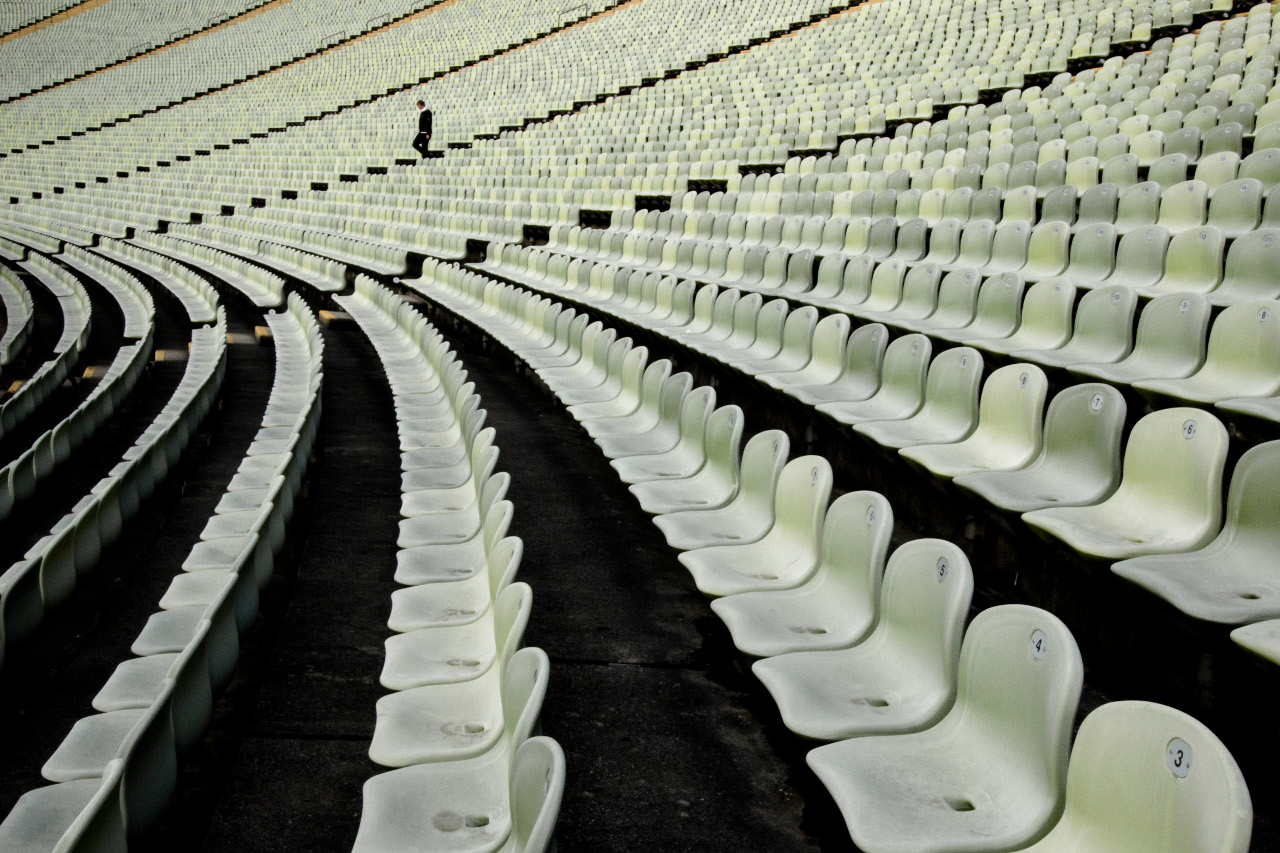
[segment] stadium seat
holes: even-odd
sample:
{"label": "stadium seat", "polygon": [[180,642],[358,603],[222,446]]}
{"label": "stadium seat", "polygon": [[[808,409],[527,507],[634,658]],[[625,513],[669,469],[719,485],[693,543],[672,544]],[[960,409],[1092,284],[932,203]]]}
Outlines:
{"label": "stadium seat", "polygon": [[955,705],[936,725],[916,733],[852,738],[814,749],[806,760],[839,805],[854,843],[868,853],[884,851],[1010,850],[1037,840],[1062,813],[1071,729],[1083,682],[1083,665],[1073,636],[1054,615],[1026,605],[1001,605],[984,610],[970,624],[961,647]]}
{"label": "stadium seat", "polygon": [[830,741],[869,735],[918,731],[936,723],[949,709],[955,697],[957,668],[965,619],[973,593],[973,576],[967,559],[957,546],[940,540],[914,539],[899,547],[890,558],[885,570],[876,629],[851,648],[787,653],[753,663],[753,671],[772,695],[788,728],[804,737]]}
{"label": "stadium seat", "polygon": [[1249,849],[1253,811],[1244,778],[1226,747],[1209,729],[1193,717],[1169,707],[1141,700],[1106,703],[1091,712],[1081,725],[1073,746],[1067,771],[1065,811],[1048,835],[1025,850],[1040,853],[1060,851],[1136,851],[1156,848],[1178,853],[1244,853]]}
{"label": "stadium seat", "polygon": [[1077,507],[1054,507],[1026,512],[1022,519],[1040,535],[1057,540],[1087,558],[1116,560],[1143,555],[1185,552],[1205,546],[1220,530],[1222,510],[1221,487],[1228,440],[1225,428],[1216,418],[1200,409],[1178,407],[1155,412],[1140,419],[1130,433],[1124,456],[1121,482],[1116,491],[1101,503]]}
{"label": "stadium seat", "polygon": [[761,657],[808,649],[844,648],[860,641],[875,625],[878,617],[881,579],[893,525],[892,510],[887,500],[875,492],[860,491],[840,496],[829,505],[823,525],[821,559],[815,572],[808,580],[793,589],[746,592],[712,600],[711,608],[729,628],[736,647],[745,654]]}

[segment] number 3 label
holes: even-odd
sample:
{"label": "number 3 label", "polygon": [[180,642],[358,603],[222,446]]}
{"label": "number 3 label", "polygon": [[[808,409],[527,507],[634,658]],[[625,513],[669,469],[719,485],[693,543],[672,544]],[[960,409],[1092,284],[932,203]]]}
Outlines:
{"label": "number 3 label", "polygon": [[1166,760],[1171,773],[1180,778],[1186,778],[1190,772],[1193,756],[1191,747],[1180,738],[1175,738],[1169,742],[1166,752]]}

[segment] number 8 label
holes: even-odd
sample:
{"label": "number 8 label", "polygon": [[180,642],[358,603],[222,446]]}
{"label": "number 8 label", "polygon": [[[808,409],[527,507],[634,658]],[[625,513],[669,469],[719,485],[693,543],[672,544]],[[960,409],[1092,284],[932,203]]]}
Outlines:
{"label": "number 8 label", "polygon": [[1190,772],[1193,754],[1190,746],[1180,738],[1174,738],[1169,742],[1166,752],[1166,762],[1171,772],[1179,778],[1186,778]]}

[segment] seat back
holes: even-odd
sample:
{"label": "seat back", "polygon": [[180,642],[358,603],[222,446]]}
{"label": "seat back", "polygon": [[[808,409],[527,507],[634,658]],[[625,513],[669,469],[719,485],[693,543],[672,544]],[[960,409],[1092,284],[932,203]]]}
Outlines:
{"label": "seat back", "polygon": [[957,731],[985,745],[991,767],[1005,768],[1028,786],[1028,803],[1035,792],[1058,804],[1053,814],[1043,816],[1046,822],[1060,813],[1066,776],[1070,736],[1083,683],[1083,663],[1074,636],[1056,616],[1039,608],[1018,604],[992,606],[975,617],[967,630],[960,653],[957,696],[953,709],[940,725]]}
{"label": "seat back", "polygon": [[1219,371],[1242,377],[1256,377],[1266,383],[1280,382],[1275,366],[1280,363],[1280,301],[1274,300],[1256,300],[1228,306],[1219,314],[1210,331],[1205,362],[1202,371]]}
{"label": "seat back", "polygon": [[174,679],[165,680],[160,694],[134,729],[121,749],[124,759],[122,778],[122,800],[128,837],[131,843],[136,843],[147,835],[161,816],[175,789],[177,781],[177,754],[172,719]]}
{"label": "seat back", "polygon": [[797,559],[813,557],[810,567],[816,564],[822,533],[823,522],[833,486],[833,474],[830,464],[825,457],[812,455],[799,457],[788,462],[781,472],[774,495],[774,525],[768,535],[772,538],[780,538],[792,546],[791,557]]}
{"label": "seat back", "polygon": [[1055,277],[1038,282],[1027,289],[1024,296],[1020,322],[1017,333],[1018,339],[1025,339],[1037,349],[1050,349],[1066,341],[1072,329],[1072,316],[1077,291],[1075,285],[1065,278]]}
{"label": "seat back", "polygon": [[125,760],[119,757],[107,762],[99,788],[90,801],[66,830],[54,849],[54,853],[121,853],[128,849],[122,791]]}
{"label": "seat back", "polygon": [[934,422],[951,422],[959,433],[954,440],[961,440],[969,435],[978,422],[979,398],[984,366],[982,354],[972,347],[955,347],[944,351],[934,358],[929,368],[926,382],[924,403],[917,418]]}
{"label": "seat back", "polygon": [[1222,277],[1226,242],[1224,234],[1211,224],[1181,231],[1169,240],[1165,261],[1165,271],[1157,286],[1160,291],[1181,293],[1210,291],[1217,287]]}
{"label": "seat back", "polygon": [[537,725],[545,695],[550,672],[550,662],[545,652],[541,648],[527,647],[513,653],[502,671],[502,688],[501,692],[504,728],[512,747],[517,747],[533,733]]}
{"label": "seat back", "polygon": [[516,751],[510,775],[510,800],[516,853],[545,853],[552,848],[552,840],[563,794],[566,773],[564,755],[558,743],[550,738],[539,736],[525,740]]}
{"label": "seat back", "polygon": [[724,473],[729,481],[735,484],[739,482],[741,458],[740,449],[744,423],[743,411],[737,405],[728,405],[717,409],[711,413],[707,421],[704,438],[704,445],[706,457],[706,466]]}
{"label": "seat back", "polygon": [[823,521],[820,572],[825,575],[833,588],[841,590],[841,600],[848,603],[842,617],[849,623],[863,626],[856,636],[858,640],[875,627],[878,620],[880,596],[886,558],[894,524],[892,506],[881,494],[871,491],[858,491],[843,494],[830,503]]}
{"label": "seat back", "polygon": [[1200,546],[1219,531],[1222,513],[1221,486],[1228,445],[1227,430],[1214,415],[1199,408],[1175,407],[1154,412],[1143,417],[1132,428],[1125,451],[1121,484],[1115,496],[1116,500],[1131,501],[1147,507],[1151,513],[1163,513],[1168,520],[1179,519],[1187,526],[1197,525],[1208,532]]}
{"label": "seat back", "polygon": [[789,436],[780,430],[767,430],[752,437],[744,448],[740,465],[740,484],[735,503],[739,500],[752,503],[764,508],[764,513],[770,517],[779,479],[788,459],[789,451]]}
{"label": "seat back", "polygon": [[1225,746],[1206,726],[1185,713],[1163,705],[1141,701],[1117,701],[1099,706],[1081,723],[1070,758],[1067,780],[1065,812],[1050,834],[1027,851],[1060,851],[1090,849],[1145,849],[1184,853],[1245,853],[1249,848],[1253,818],[1252,804],[1243,774]]}
{"label": "seat back", "polygon": [[1033,457],[1040,449],[1042,436],[1044,403],[1048,392],[1048,381],[1042,369],[1031,363],[1017,363],[1000,368],[991,373],[983,385],[979,407],[979,420],[972,439],[991,443],[1005,448],[1004,452],[1009,453],[1016,449],[1026,454],[1024,461]]}
{"label": "seat back", "polygon": [[1003,337],[1012,333],[1019,325],[1025,282],[1019,274],[1007,272],[987,277],[978,293],[977,304],[973,320],[966,329],[966,337]]}
{"label": "seat back", "polygon": [[932,350],[931,340],[923,334],[907,334],[892,341],[886,350],[881,377],[881,386],[876,396],[890,396],[901,399],[922,401],[927,370]]}
{"label": "seat back", "polygon": [[1117,389],[1107,383],[1085,383],[1064,389],[1050,401],[1044,420],[1043,448],[1039,458],[1052,458],[1056,464],[1064,465],[1076,476],[1105,487],[1098,498],[1108,496],[1119,483],[1121,471],[1121,444],[1127,409],[1124,397]]}
{"label": "seat back", "polygon": [[1211,310],[1205,297],[1195,294],[1169,294],[1155,299],[1148,303],[1139,316],[1135,342],[1131,358],[1154,359],[1166,367],[1161,376],[1185,376],[1195,371],[1204,361]]}
{"label": "seat back", "polygon": [[[1109,222],[1100,222],[1079,227],[1072,241],[1066,275],[1074,281],[1091,282],[1101,281],[1111,274],[1115,266],[1117,251],[1118,233],[1114,225]],[[1082,212],[1084,200],[1082,197]]]}
{"label": "seat back", "polygon": [[1272,299],[1280,297],[1280,284],[1274,272],[1280,267],[1280,228],[1259,228],[1235,239],[1226,255],[1225,273],[1221,284],[1214,293],[1215,301],[1235,302],[1263,298]]}
{"label": "seat back", "polygon": [[1280,461],[1280,441],[1271,441],[1256,445],[1244,453],[1236,464],[1229,486],[1223,538],[1264,546],[1270,551],[1280,530]]}
{"label": "seat back", "polygon": [[970,563],[964,553],[953,543],[938,539],[921,538],[908,541],[897,549],[889,558],[885,569],[880,604],[880,620],[875,631],[887,646],[906,652],[914,663],[929,671],[938,683],[948,684],[950,693],[940,709],[949,708],[955,689],[955,679],[965,621],[971,602],[974,584]]}
{"label": "seat back", "polygon": [[510,584],[499,593],[494,602],[494,627],[498,661],[505,664],[521,645],[531,610],[532,602],[532,591],[528,584],[518,581]]}
{"label": "seat back", "polygon": [[505,588],[513,582],[518,571],[523,554],[523,540],[516,536],[505,536],[487,550],[486,559],[487,578],[489,582],[490,596],[494,601]]}
{"label": "seat back", "polygon": [[936,309],[927,317],[924,325],[930,328],[960,328],[972,321],[976,310],[978,296],[982,282],[981,276],[973,269],[957,269],[949,272],[943,277],[939,285]]}

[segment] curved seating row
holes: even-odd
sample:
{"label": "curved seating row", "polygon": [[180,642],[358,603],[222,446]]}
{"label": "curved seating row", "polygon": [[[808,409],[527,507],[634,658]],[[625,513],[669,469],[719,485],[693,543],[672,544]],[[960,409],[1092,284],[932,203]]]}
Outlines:
{"label": "curved seating row", "polygon": [[[277,370],[261,426],[211,518],[130,650],[137,656],[120,664],[92,701],[98,713],[79,720],[40,771],[53,784],[24,794],[0,826],[0,840],[23,849],[72,849],[89,842],[118,850],[139,842],[154,828],[175,789],[179,763],[201,739],[212,712],[213,696],[227,684],[237,663],[240,635],[249,628],[257,612],[259,593],[271,577],[275,555],[280,551],[319,424],[323,345],[315,317],[295,293],[283,310],[265,316],[276,346]],[[220,338],[225,355],[225,327]]]}
{"label": "curved seating row", "polygon": [[[25,641],[39,628],[45,614],[70,597],[80,578],[94,567],[102,551],[117,540],[125,524],[136,515],[142,502],[149,497],[180,456],[217,397],[226,368],[226,317],[220,308],[217,324],[193,330],[190,352],[182,380],[159,414],[105,477],[19,561],[0,576],[0,651],[10,652],[15,645]],[[132,363],[136,370],[150,353],[148,340],[127,349],[140,356]],[[55,451],[71,443],[65,440],[52,444]]]}
{"label": "curved seating row", "polygon": [[131,242],[141,247],[191,265],[216,276],[244,295],[257,308],[270,308],[279,306],[284,299],[284,281],[269,270],[228,253],[167,235],[147,233],[134,238]]}
{"label": "curved seating row", "polygon": [[219,302],[216,290],[203,278],[195,273],[192,268],[169,257],[135,245],[103,236],[93,251],[120,264],[138,269],[156,281],[176,298],[182,304],[192,324],[205,324],[215,321]]}
{"label": "curved seating row", "polygon": [[[380,698],[369,758],[391,770],[368,780],[355,850],[432,850],[455,849],[540,851],[548,848],[564,786],[563,755],[554,740],[534,737],[551,666],[542,649],[520,648],[532,601],[529,585],[514,581],[524,546],[519,538],[505,535],[513,505],[503,498],[509,476],[493,471],[498,455],[492,428],[480,429],[484,414],[460,364],[442,336],[398,297],[366,277],[359,275],[353,295],[336,297],[373,343],[393,391],[402,461],[402,520],[396,580],[407,585],[393,594],[382,684],[395,692]],[[406,801],[425,805],[406,811]]]}
{"label": "curved seating row", "polygon": [[4,303],[5,324],[4,331],[0,338],[0,368],[8,364],[25,349],[34,321],[34,308],[29,291],[17,276],[7,267],[0,267],[0,299]]}

